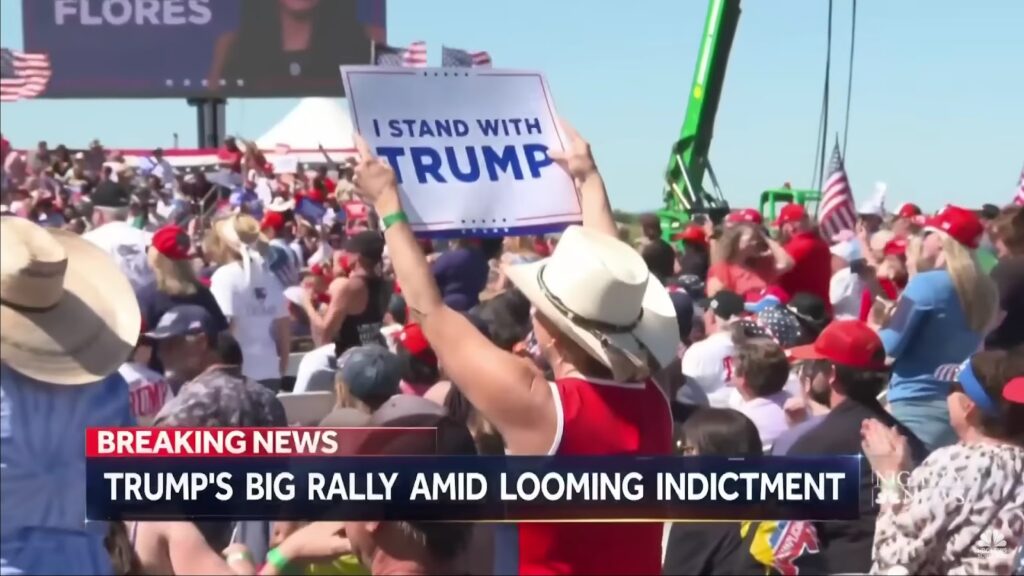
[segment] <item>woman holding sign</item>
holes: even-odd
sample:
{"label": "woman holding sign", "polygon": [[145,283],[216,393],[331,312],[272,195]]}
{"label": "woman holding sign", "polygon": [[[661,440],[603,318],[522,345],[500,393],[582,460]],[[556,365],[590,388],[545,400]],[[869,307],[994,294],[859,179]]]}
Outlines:
{"label": "woman holding sign", "polygon": [[[584,225],[568,227],[550,258],[506,268],[504,273],[532,302],[534,332],[555,377],[550,383],[532,363],[496,347],[461,314],[446,306],[403,210],[393,169],[373,156],[367,144],[357,136],[361,159],[355,170],[355,185],[383,218],[387,247],[408,307],[453,382],[506,440],[507,453],[519,455],[669,454],[671,446],[672,423],[667,399],[649,376],[674,358],[679,342],[674,309],[666,289],[649,272],[640,255],[619,240],[604,186],[586,142],[566,125],[570,149],[552,153],[552,159],[573,176],[580,191]],[[555,524],[531,523],[518,526],[518,566],[497,566],[497,573],[660,573],[662,524]],[[593,551],[612,548],[631,550],[629,555],[600,555]]]}

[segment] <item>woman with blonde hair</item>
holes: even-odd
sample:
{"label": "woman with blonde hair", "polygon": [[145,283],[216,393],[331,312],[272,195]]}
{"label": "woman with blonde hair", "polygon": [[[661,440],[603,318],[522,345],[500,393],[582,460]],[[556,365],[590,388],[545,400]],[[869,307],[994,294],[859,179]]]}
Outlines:
{"label": "woman with blonde hair", "polygon": [[212,276],[210,289],[224,315],[228,318],[230,329],[241,347],[243,355],[242,373],[277,392],[280,385],[280,379],[286,369],[290,350],[290,330],[288,309],[283,286],[269,267],[270,246],[260,232],[260,224],[251,215],[237,214],[215,222],[206,243],[207,252],[219,266]]}
{"label": "woman with blonde hair", "polygon": [[773,284],[779,276],[792,268],[794,264],[792,257],[776,242],[765,234],[761,228],[755,225],[743,223],[731,226],[725,230],[720,240],[715,243],[711,255],[711,265],[708,270],[707,296],[712,297],[721,290],[731,291],[746,297],[760,295],[764,289]]}
{"label": "woman with blonde hair", "polygon": [[954,206],[948,207],[929,219],[924,229],[925,237],[920,243],[920,253],[907,256],[918,273],[914,274],[901,296],[887,325],[880,333],[888,355],[893,359],[891,380],[888,396],[892,414],[918,436],[930,450],[951,444],[956,437],[950,422],[946,400],[950,383],[935,374],[940,365],[960,363],[981,346],[985,334],[995,326],[999,315],[999,299],[995,284],[981,269],[974,254],[985,229],[975,212]]}
{"label": "woman with blonde hair", "polygon": [[[142,315],[143,325],[150,328],[155,327],[164,313],[178,305],[187,304],[197,305],[208,311],[221,330],[228,327],[227,321],[211,291],[197,279],[192,263],[190,238],[186,231],[179,226],[167,225],[154,233],[146,255],[148,265],[154,280],[137,289],[136,295]],[[149,363],[150,368],[162,373],[162,367],[157,353],[153,353]]]}

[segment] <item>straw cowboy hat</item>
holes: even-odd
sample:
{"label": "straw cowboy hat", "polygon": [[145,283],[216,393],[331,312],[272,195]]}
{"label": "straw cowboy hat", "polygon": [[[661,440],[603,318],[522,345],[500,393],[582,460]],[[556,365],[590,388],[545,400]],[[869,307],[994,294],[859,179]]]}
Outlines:
{"label": "straw cowboy hat", "polygon": [[0,221],[0,359],[11,368],[34,379],[53,384],[74,385],[88,384],[102,379],[114,372],[127,360],[136,343],[141,327],[141,316],[132,287],[110,256],[89,242],[69,232],[45,229],[23,218],[5,217]]}
{"label": "straw cowboy hat", "polygon": [[[626,244],[613,237],[578,226],[571,226],[565,231],[551,256],[537,262],[505,267],[505,274],[543,315],[591,355],[613,370],[618,378],[664,367],[676,356],[680,342],[674,306],[666,289],[649,271],[642,257]],[[657,361],[658,366],[648,366],[647,355]]]}
{"label": "straw cowboy hat", "polygon": [[265,262],[263,254],[267,248],[268,240],[262,233],[259,221],[247,214],[236,214],[218,221],[214,225],[214,232],[224,241],[228,248],[240,256],[243,269],[248,277],[252,278],[254,270],[262,268]]}

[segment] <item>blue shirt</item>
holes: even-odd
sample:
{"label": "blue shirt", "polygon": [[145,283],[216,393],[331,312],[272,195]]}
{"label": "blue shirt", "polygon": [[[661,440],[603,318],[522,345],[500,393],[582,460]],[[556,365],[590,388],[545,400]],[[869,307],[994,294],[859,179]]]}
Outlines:
{"label": "blue shirt", "polygon": [[880,332],[887,354],[894,359],[893,372],[888,395],[888,401],[911,400],[933,400],[943,398],[948,394],[949,382],[936,377],[936,370],[941,365],[961,362],[979,349],[983,335],[970,329],[950,274],[943,269],[917,274],[912,278],[901,296],[889,325]]}
{"label": "blue shirt", "polygon": [[4,513],[0,525],[0,574],[112,574],[112,565],[102,542],[108,529],[105,522],[86,522],[85,429],[92,426],[133,426],[127,384],[116,372],[102,381],[82,386],[63,386],[38,382],[0,364],[0,481],[0,505]]}

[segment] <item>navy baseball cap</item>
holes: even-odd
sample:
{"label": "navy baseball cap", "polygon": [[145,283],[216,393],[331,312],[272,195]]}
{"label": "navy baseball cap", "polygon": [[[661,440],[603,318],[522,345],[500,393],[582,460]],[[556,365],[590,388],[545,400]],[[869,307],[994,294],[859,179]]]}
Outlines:
{"label": "navy baseball cap", "polygon": [[338,361],[340,378],[354,397],[362,401],[378,398],[387,398],[398,393],[402,372],[402,366],[397,356],[384,347],[372,345],[351,348],[345,351]]}
{"label": "navy baseball cap", "polygon": [[670,291],[669,295],[675,309],[678,328],[681,339],[685,340],[689,338],[692,330],[694,317],[694,305],[693,300],[688,293],[680,289],[681,290]]}
{"label": "navy baseball cap", "polygon": [[176,337],[202,334],[213,335],[218,331],[212,315],[204,308],[197,305],[185,304],[173,307],[162,315],[154,328],[144,334],[147,337],[154,340],[164,340]]}

